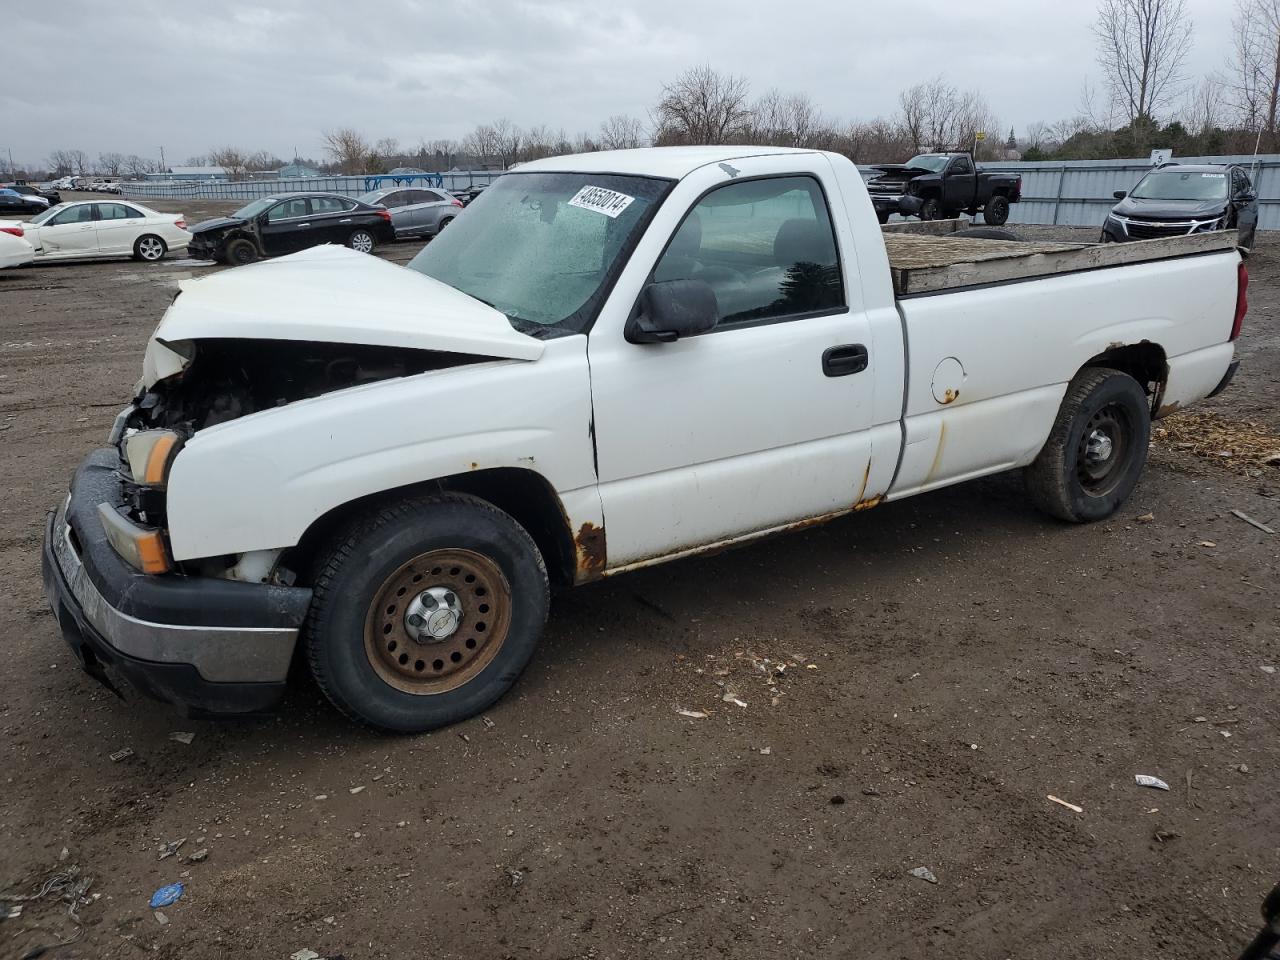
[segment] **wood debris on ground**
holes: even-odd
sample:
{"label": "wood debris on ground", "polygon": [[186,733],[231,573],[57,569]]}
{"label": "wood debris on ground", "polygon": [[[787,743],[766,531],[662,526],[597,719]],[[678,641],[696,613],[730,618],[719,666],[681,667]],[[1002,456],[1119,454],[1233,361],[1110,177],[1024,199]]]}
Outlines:
{"label": "wood debris on ground", "polygon": [[1255,473],[1262,468],[1280,468],[1280,437],[1264,425],[1253,421],[1230,421],[1215,413],[1177,413],[1158,421],[1153,433],[1153,442],[1171,449],[1186,451],[1196,456],[1215,461],[1239,472]]}

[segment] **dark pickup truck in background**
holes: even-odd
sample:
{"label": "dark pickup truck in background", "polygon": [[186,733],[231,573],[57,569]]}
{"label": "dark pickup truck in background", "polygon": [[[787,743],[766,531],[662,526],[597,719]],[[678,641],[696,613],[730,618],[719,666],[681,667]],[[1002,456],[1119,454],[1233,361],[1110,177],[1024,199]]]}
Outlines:
{"label": "dark pickup truck in background", "polygon": [[1007,222],[1010,204],[1020,201],[1021,179],[1019,174],[982,172],[977,169],[971,153],[966,152],[920,154],[904,164],[886,164],[873,167],[879,174],[866,183],[880,223],[886,222],[893,213],[929,220],[952,218],[963,212],[972,216],[982,211],[984,223],[999,226]]}

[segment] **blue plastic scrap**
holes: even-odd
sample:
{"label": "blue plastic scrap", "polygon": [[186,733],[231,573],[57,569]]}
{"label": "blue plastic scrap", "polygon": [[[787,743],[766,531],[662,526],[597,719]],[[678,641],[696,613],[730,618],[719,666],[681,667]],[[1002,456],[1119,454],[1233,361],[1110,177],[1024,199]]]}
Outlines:
{"label": "blue plastic scrap", "polygon": [[180,882],[163,886],[156,890],[150,901],[150,908],[156,909],[168,906],[180,899],[184,891],[184,884]]}

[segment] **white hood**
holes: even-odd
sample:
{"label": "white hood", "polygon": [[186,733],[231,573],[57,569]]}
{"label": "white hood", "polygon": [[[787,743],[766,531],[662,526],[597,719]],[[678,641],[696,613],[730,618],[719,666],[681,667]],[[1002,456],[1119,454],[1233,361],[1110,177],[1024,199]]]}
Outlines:
{"label": "white hood", "polygon": [[181,370],[186,362],[165,346],[209,338],[288,340],[413,348],[507,359],[536,360],[544,350],[543,342],[516,331],[503,313],[425,275],[340,246],[324,245],[274,260],[227,270],[203,279],[183,281],[178,295],[153,334],[144,359],[144,384],[148,386]]}

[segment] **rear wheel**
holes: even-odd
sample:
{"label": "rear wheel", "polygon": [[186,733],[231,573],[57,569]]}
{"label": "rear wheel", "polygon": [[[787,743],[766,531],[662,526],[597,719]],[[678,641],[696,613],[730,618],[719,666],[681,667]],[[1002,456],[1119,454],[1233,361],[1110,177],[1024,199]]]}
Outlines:
{"label": "rear wheel", "polygon": [[1010,211],[1010,205],[1007,198],[999,194],[990,198],[983,210],[983,222],[992,226],[1001,226],[1007,222]]}
{"label": "rear wheel", "polygon": [[372,253],[376,245],[376,240],[369,231],[361,229],[352,232],[347,241],[347,246],[352,249],[364,253]]}
{"label": "rear wheel", "polygon": [[134,242],[133,257],[137,260],[152,262],[162,259],[167,251],[167,247],[163,239],[154,235],[144,235]]}
{"label": "rear wheel", "polygon": [[1131,376],[1111,368],[1085,368],[1071,381],[1050,436],[1034,462],[1024,472],[1028,494],[1040,509],[1064,521],[1091,522],[1110,516],[1131,494],[1145,466],[1150,439],[1151,411],[1144,389]]}
{"label": "rear wheel", "polygon": [[510,516],[482,500],[463,495],[443,495],[395,504],[357,520],[332,544],[315,580],[313,601],[306,627],[306,646],[313,676],[331,702],[349,716],[384,730],[418,733],[464,719],[490,706],[511,687],[532,657],[548,612],[548,581],[541,554],[527,533]]}
{"label": "rear wheel", "polygon": [[226,263],[233,266],[250,264],[259,258],[256,247],[249,240],[242,238],[231,240],[225,247],[223,257]]}
{"label": "rear wheel", "polygon": [[437,233],[442,232],[449,224],[453,222],[454,217],[445,217],[438,223]]}

